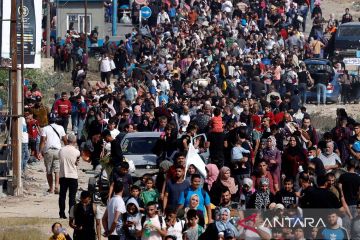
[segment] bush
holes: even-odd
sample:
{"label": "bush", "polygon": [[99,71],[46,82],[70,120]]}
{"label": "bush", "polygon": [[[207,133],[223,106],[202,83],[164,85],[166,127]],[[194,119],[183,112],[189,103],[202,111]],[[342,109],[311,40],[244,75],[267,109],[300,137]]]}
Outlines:
{"label": "bush", "polygon": [[[59,91],[59,89],[64,89],[65,91],[71,86],[69,81],[66,81],[66,76],[62,73],[44,72],[39,69],[25,69],[24,76],[24,80],[28,79],[31,83],[33,82],[37,84],[43,95],[43,99],[49,100],[52,96],[54,94],[55,90]],[[7,104],[9,95],[8,96],[9,90],[9,71],[1,69],[0,72],[0,97],[5,105]]]}

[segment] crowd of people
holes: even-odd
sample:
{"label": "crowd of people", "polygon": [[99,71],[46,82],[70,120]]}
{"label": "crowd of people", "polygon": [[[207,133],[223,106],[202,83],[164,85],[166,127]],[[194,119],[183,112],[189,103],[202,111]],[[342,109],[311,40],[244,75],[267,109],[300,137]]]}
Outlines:
{"label": "crowd of people", "polygon": [[[330,58],[334,65],[334,71],[343,71],[335,53],[332,39],[339,23],[332,15],[327,22],[322,15],[321,1],[316,0],[312,10],[307,0],[279,1],[249,1],[201,0],[169,1],[148,1],[153,13],[140,29],[136,29],[117,45],[106,39],[99,62],[100,80],[93,86],[86,81],[88,58],[83,48],[85,36],[77,36],[69,29],[64,47],[54,43],[54,70],[72,70],[73,92],[57,94],[50,110],[43,104],[41,94],[36,84],[25,88],[26,106],[23,133],[23,170],[29,158],[44,159],[49,187],[48,192],[59,194],[59,217],[66,219],[66,196],[69,191],[69,226],[74,229],[74,239],[101,239],[102,234],[110,239],[178,239],[360,239],[360,202],[359,195],[360,125],[341,108],[337,110],[333,129],[322,134],[312,124],[312,118],[306,108],[306,92],[316,87],[318,104],[326,102],[326,87],[331,78],[312,79],[303,60],[310,58]],[[129,172],[130,164],[123,156],[120,144],[126,133],[137,132],[162,132],[153,151],[158,157],[159,174],[155,175],[146,174],[139,179],[133,179]],[[89,191],[82,191],[79,204],[75,200],[78,187],[77,167],[81,158],[96,168],[108,158],[110,189],[105,213],[100,211]],[[309,228],[300,224],[284,227],[273,227],[266,220],[290,217],[300,221],[313,216],[314,209],[327,210],[319,216],[327,224]],[[198,154],[209,151],[209,158],[201,159],[207,164],[205,174],[193,165],[187,166],[187,154],[192,144]],[[56,222],[52,228],[54,235],[51,239],[70,239],[60,224]],[[309,35],[305,36],[307,13],[311,12],[313,25]],[[97,28],[90,35],[92,47],[97,47]],[[352,21],[348,8],[340,23]],[[348,75],[345,71],[341,82],[350,88]],[[203,134],[207,137],[193,142],[197,134]]]}

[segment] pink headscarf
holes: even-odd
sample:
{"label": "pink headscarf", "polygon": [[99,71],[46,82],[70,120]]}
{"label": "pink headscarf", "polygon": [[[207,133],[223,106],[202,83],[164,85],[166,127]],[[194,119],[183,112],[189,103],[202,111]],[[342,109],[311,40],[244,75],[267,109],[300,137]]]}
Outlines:
{"label": "pink headscarf", "polygon": [[224,166],[220,169],[220,173],[219,178],[221,182],[224,186],[228,187],[229,190],[232,195],[236,193],[238,191],[237,184],[236,186],[234,178],[230,177],[226,180],[224,178],[225,173],[231,170],[230,169],[230,168]]}
{"label": "pink headscarf", "polygon": [[208,185],[208,190],[210,190],[212,186],[213,182],[215,182],[219,174],[219,170],[215,164],[207,164],[206,167],[208,171],[207,178],[206,177],[205,181]]}

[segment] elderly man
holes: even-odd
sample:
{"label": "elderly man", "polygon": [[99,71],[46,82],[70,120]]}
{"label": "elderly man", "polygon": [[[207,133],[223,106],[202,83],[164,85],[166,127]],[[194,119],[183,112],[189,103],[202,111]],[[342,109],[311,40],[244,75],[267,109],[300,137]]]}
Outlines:
{"label": "elderly man", "polygon": [[69,212],[71,207],[75,205],[76,201],[75,200],[78,184],[78,178],[77,167],[80,155],[80,151],[75,147],[77,141],[76,136],[72,133],[70,133],[67,138],[69,144],[61,148],[59,152],[60,166],[60,174],[59,172],[60,180],[59,210],[60,218],[66,219],[65,210],[65,203],[67,191],[69,190]]}
{"label": "elderly man", "polygon": [[341,161],[339,157],[335,152],[334,154],[334,143],[332,140],[331,142],[327,142],[325,147],[323,148],[321,153],[318,157],[323,163],[326,171],[329,172],[332,170],[337,169],[341,166]]}

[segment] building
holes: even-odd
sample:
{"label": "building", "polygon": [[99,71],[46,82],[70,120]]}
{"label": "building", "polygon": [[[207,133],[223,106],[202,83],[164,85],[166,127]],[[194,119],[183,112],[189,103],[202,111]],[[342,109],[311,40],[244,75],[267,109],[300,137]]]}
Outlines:
{"label": "building", "polygon": [[[67,31],[72,26],[74,30],[80,33],[85,31],[85,0],[56,0],[57,6],[57,38],[64,39]],[[103,0],[87,0],[87,28],[86,32],[89,34],[94,27],[98,26],[99,39],[104,39],[106,34],[108,36],[108,25],[105,24],[104,19],[105,10],[104,9]]]}

